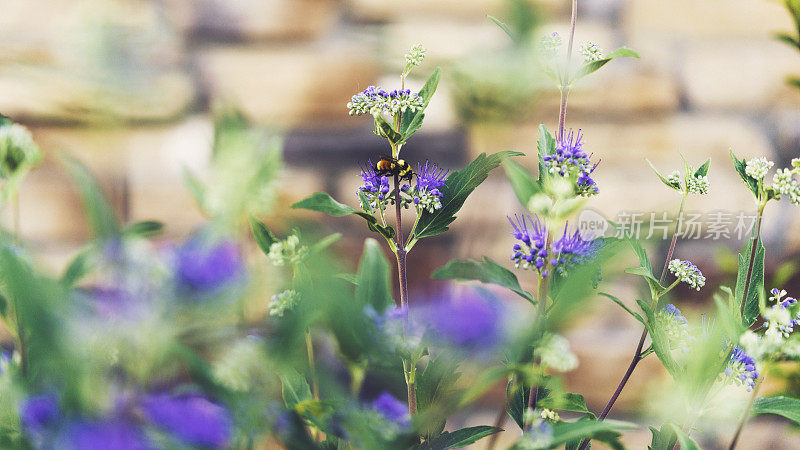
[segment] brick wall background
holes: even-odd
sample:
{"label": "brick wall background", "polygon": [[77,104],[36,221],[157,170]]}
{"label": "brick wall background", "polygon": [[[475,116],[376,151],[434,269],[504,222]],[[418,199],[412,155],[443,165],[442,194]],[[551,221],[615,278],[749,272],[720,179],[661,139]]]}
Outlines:
{"label": "brick wall background", "polygon": [[[506,16],[500,0],[225,0],[4,0],[0,17],[0,111],[29,126],[48,157],[29,177],[21,192],[23,236],[56,271],[86,238],[86,229],[75,191],[56,160],[60,151],[79,157],[95,172],[119,213],[132,220],[157,219],[167,223],[167,238],[184,235],[203,221],[181,180],[184,166],[202,173],[208,165],[215,107],[233,104],[258,124],[286,132],[284,189],[276,217],[291,214],[286,205],[322,188],[340,200],[353,203],[358,162],[384,151],[367,118],[349,118],[345,105],[351,95],[371,84],[393,85],[407,48],[422,42],[429,52],[425,63],[413,73],[425,78],[437,64],[445,73],[422,130],[407,147],[409,160],[431,157],[446,167],[459,168],[478,152],[512,149],[535,155],[537,124],[557,125],[557,92],[545,91],[526,110],[526,119],[512,123],[465,121],[453,104],[460,94],[451,69],[471,55],[489,55],[508,45],[506,36],[485,15]],[[642,59],[615,61],[577,86],[571,97],[567,125],[583,129],[588,149],[603,161],[595,175],[602,192],[587,205],[611,219],[621,211],[673,211],[678,200],[655,179],[644,159],[667,173],[680,165],[679,151],[697,163],[711,156],[711,195],[690,200],[688,210],[751,211],[750,196],[731,167],[727,149],[732,148],[741,156],[764,155],[783,165],[800,154],[800,94],[783,83],[787,74],[800,74],[800,55],[771,38],[775,31],[791,29],[791,21],[778,2],[763,0],[580,0],[577,40],[591,39],[608,51],[624,44],[638,51]],[[504,216],[522,210],[499,170],[470,198],[451,232],[412,253],[413,279],[421,280],[450,258],[488,256],[505,261],[509,244]],[[636,325],[609,305],[597,301],[593,315],[568,335],[582,362],[567,380],[597,408],[607,397],[627,361],[638,331]],[[771,270],[800,251],[800,212],[786,202],[769,206],[765,232]],[[621,416],[634,410],[647,384],[663,375],[655,363],[642,365],[617,407]],[[720,248],[738,249],[740,241],[682,245],[679,256],[690,252],[706,266],[713,277],[725,274],[713,261]],[[540,0],[545,22],[540,34],[555,30],[566,36],[569,10],[566,0]],[[745,437],[770,448],[784,448],[769,427],[756,423]],[[351,222],[331,225],[348,234],[340,248],[356,250],[363,235]],[[495,60],[488,58],[474,67],[491,73]],[[644,431],[629,438],[634,447],[649,439]],[[440,287],[420,280],[415,287],[419,293]],[[410,79],[409,86],[419,87],[424,79]],[[533,168],[533,156],[522,161]]]}

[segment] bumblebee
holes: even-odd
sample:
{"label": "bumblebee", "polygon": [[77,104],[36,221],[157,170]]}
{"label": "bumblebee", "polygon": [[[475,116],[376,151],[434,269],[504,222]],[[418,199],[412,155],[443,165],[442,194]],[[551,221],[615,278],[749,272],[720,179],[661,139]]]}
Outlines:
{"label": "bumblebee", "polygon": [[414,174],[410,165],[402,159],[396,159],[392,157],[384,155],[375,165],[376,174],[380,176],[398,175],[400,180],[406,180],[411,181]]}

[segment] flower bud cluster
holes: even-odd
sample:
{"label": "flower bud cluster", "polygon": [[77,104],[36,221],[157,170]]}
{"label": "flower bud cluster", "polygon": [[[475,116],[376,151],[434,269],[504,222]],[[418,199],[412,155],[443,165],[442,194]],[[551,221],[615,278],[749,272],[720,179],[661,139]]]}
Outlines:
{"label": "flower bud cluster", "polygon": [[584,57],[584,61],[588,63],[598,61],[604,58],[603,50],[596,44],[592,42],[587,41],[582,44],[581,49],[581,53]]}
{"label": "flower bud cluster", "polygon": [[679,309],[672,304],[668,304],[655,314],[656,323],[658,328],[664,331],[669,341],[670,348],[674,350],[679,349],[687,353],[689,349],[688,346],[692,339],[689,330],[688,322]]}
{"label": "flower bud cluster", "polygon": [[415,66],[419,66],[423,61],[425,57],[426,50],[421,44],[417,44],[405,55],[405,59],[407,64],[407,70]]}
{"label": "flower bud cluster", "polygon": [[[783,169],[778,169],[773,177],[773,183],[772,185],[778,197],[787,196],[792,203],[796,205],[800,205],[800,182],[794,178],[795,173],[800,173],[800,168],[796,167],[791,170],[787,168]],[[793,165],[796,161],[800,161],[800,159],[793,160]]]}
{"label": "flower bud cluster", "polygon": [[562,45],[563,41],[559,34],[555,32],[545,36],[540,39],[539,47],[541,52],[545,57],[552,58],[556,56]]}
{"label": "flower bud cluster", "polygon": [[395,90],[388,92],[381,87],[369,86],[363,91],[353,96],[347,106],[350,115],[360,115],[369,113],[374,116],[384,113],[391,115],[396,115],[397,113],[414,112],[424,107],[424,101],[419,95],[408,90]]}
{"label": "flower bud cluster", "polygon": [[580,196],[587,197],[597,194],[599,190],[595,181],[591,178],[591,174],[598,165],[591,163],[590,158],[583,150],[583,136],[580,130],[576,133],[572,130],[557,140],[555,154],[542,156],[543,164],[548,170],[550,174],[566,177],[573,177],[575,181],[575,193]]}
{"label": "flower bud cluster", "polygon": [[684,261],[677,259],[673,259],[668,266],[669,271],[680,281],[699,291],[705,284],[706,279],[695,265],[688,261]]}
{"label": "flower bud cluster", "polygon": [[267,256],[275,266],[282,266],[288,264],[293,264],[303,261],[308,254],[308,247],[300,245],[299,237],[295,234],[292,234],[282,241],[276,242],[270,246],[270,250]]}
{"label": "flower bud cluster", "polygon": [[774,165],[774,162],[768,160],[764,157],[759,158],[753,158],[746,162],[745,173],[749,176],[757,180],[763,180],[766,175],[769,171]]}
{"label": "flower bud cluster", "polygon": [[285,312],[294,308],[299,298],[299,294],[294,290],[289,289],[282,292],[271,297],[268,307],[271,316],[282,317]]}
{"label": "flower bud cluster", "polygon": [[687,192],[692,193],[703,195],[708,193],[710,185],[709,181],[707,176],[700,175],[694,176],[695,170],[694,166],[689,166],[687,173],[686,186]]}
{"label": "flower bud cluster", "polygon": [[578,366],[578,359],[571,351],[567,339],[560,335],[548,333],[542,339],[540,345],[535,348],[534,355],[540,359],[542,365],[561,372],[566,372],[572,370]]}

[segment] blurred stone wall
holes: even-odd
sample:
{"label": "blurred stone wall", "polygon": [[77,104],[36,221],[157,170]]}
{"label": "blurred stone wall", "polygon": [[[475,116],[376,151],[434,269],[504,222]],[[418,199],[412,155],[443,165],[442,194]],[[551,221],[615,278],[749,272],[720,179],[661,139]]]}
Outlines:
{"label": "blurred stone wall", "polygon": [[[57,154],[64,151],[81,159],[95,172],[120,215],[131,220],[156,219],[167,223],[167,237],[183,236],[203,221],[181,179],[184,166],[202,174],[207,168],[213,129],[213,112],[221,106],[236,106],[257,123],[286,133],[287,172],[277,218],[289,213],[287,205],[317,190],[328,189],[339,200],[353,203],[358,162],[385,151],[370,130],[370,119],[348,117],[345,105],[351,95],[371,84],[394,85],[406,50],[416,43],[424,43],[429,55],[408,85],[418,88],[435,66],[443,65],[444,75],[412,154],[416,160],[435,154],[446,167],[457,169],[478,152],[514,149],[529,154],[522,162],[533,169],[538,123],[556,127],[557,92],[547,90],[529,107],[524,120],[508,122],[465,121],[454,106],[453,63],[508,46],[508,37],[484,15],[506,16],[501,0],[230,0],[4,0],[0,17],[0,111],[29,126],[48,157],[21,188],[23,236],[56,271],[88,235],[74,188],[57,163]],[[602,162],[595,175],[602,192],[587,205],[612,220],[620,211],[675,211],[678,199],[657,181],[644,158],[666,173],[680,166],[680,151],[693,163],[712,157],[710,196],[690,199],[688,210],[750,211],[753,203],[729,163],[729,147],[742,156],[765,155],[783,165],[800,154],[800,93],[785,86],[785,76],[800,73],[800,54],[773,39],[773,32],[791,29],[791,21],[778,2],[763,0],[580,0],[577,41],[591,39],[608,51],[625,44],[641,53],[641,59],[614,61],[579,85],[570,98],[567,125],[584,130],[587,150]],[[489,256],[505,261],[510,243],[504,216],[522,210],[499,170],[470,198],[451,232],[410,257],[420,279],[451,257]],[[581,357],[582,368],[569,378],[597,407],[621,374],[605,369],[624,365],[638,329],[611,307],[602,305],[591,321],[570,336]],[[773,265],[800,250],[800,214],[785,202],[769,207],[764,240],[774,253]],[[568,1],[544,0],[537,2],[546,18],[540,34],[556,30],[567,36]],[[356,221],[336,226],[351,236],[343,245],[355,250],[363,235],[354,230]],[[706,243],[703,257],[709,265],[717,247],[738,248],[740,241]],[[636,402],[635,393],[621,398],[621,411]],[[633,379],[633,393],[647,381],[644,376]],[[640,371],[659,373],[657,367],[645,365]],[[489,58],[481,70],[493,71]]]}

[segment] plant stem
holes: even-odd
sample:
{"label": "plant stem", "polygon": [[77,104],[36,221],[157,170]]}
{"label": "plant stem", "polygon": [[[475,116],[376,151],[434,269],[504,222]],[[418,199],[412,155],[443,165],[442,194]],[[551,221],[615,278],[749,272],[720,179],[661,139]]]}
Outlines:
{"label": "plant stem", "polygon": [[737,444],[742,431],[746,422],[749,417],[752,406],[757,396],[758,391],[762,383],[765,378],[766,372],[759,379],[754,386],[752,392],[750,399],[742,417],[738,425],[737,429],[731,442],[727,450],[734,450]]}
{"label": "plant stem", "polygon": [[[642,357],[642,351],[647,335],[647,328],[644,327],[632,359],[626,371],[612,396],[604,408],[598,419],[602,421],[608,415]],[[663,284],[666,277],[668,264],[671,259],[676,245],[679,227],[675,227],[662,272],[659,283]],[[678,217],[681,217],[684,209],[686,196],[684,194],[679,210]],[[578,450],[585,450],[591,440],[587,439],[583,441]],[[654,303],[659,299],[656,296]]]}
{"label": "plant stem", "polygon": [[[310,332],[307,328],[305,335],[306,344],[308,360],[311,375],[312,393],[313,398],[315,401],[319,401],[319,386],[315,366],[315,362],[313,346]],[[318,429],[315,427],[311,427],[311,438],[316,441],[318,434]]]}
{"label": "plant stem", "polygon": [[[549,284],[544,277],[540,275],[538,285],[538,294],[539,298],[537,304],[537,326],[540,331],[540,338],[544,335],[546,327],[546,306],[547,292]],[[531,387],[528,403],[528,409],[535,410],[538,400],[538,385]],[[546,248],[550,248],[550,235],[548,230],[546,240]],[[538,360],[534,357],[534,364],[538,364]],[[527,424],[526,429],[530,428]]]}
{"label": "plant stem", "polygon": [[417,414],[417,402],[415,386],[416,366],[413,362],[404,359],[403,364],[404,374],[408,390],[408,404],[409,414],[413,416]]}
{"label": "plant stem", "polygon": [[558,132],[557,139],[563,139],[565,126],[567,102],[567,98],[570,90],[568,78],[571,57],[573,49],[575,29],[577,18],[577,0],[572,0],[571,15],[571,26],[568,46],[567,57],[560,89],[560,106]]}
{"label": "plant stem", "polygon": [[751,281],[753,269],[758,248],[758,244],[760,237],[760,231],[764,209],[766,202],[763,202],[759,205],[754,234],[751,235],[751,250],[749,260],[747,273],[744,286],[742,301],[740,307],[740,315],[744,315],[745,306],[747,302],[749,289]]}
{"label": "plant stem", "polygon": [[[506,396],[501,409],[498,412],[493,426],[497,429],[501,428],[505,422],[508,408],[508,396]],[[490,437],[489,441],[487,445],[487,450],[492,450],[495,446],[500,433],[493,433]],[[514,378],[510,377],[507,382],[507,386],[511,384]],[[521,390],[525,388],[520,386]]]}

